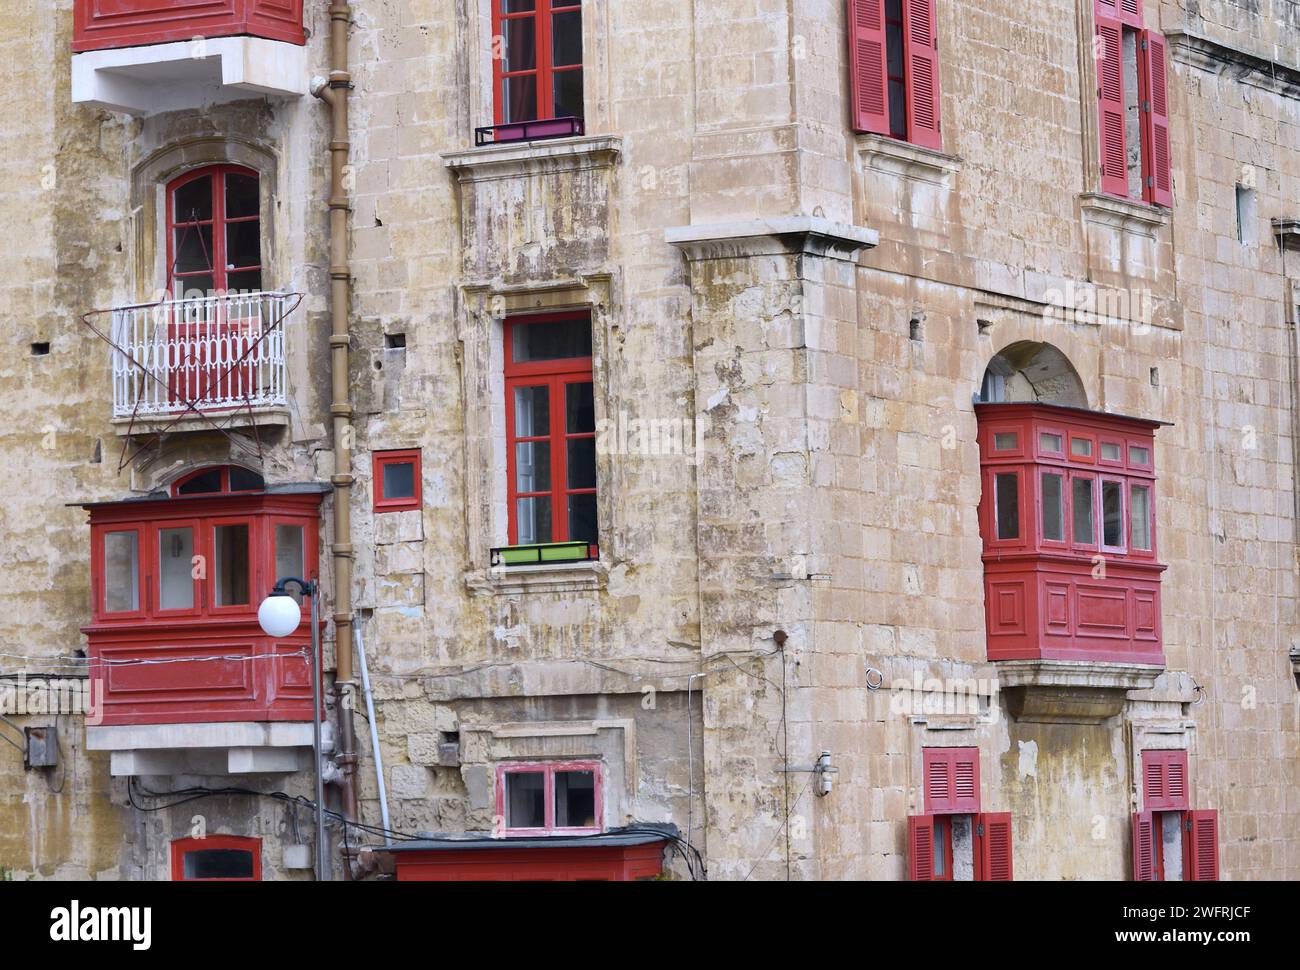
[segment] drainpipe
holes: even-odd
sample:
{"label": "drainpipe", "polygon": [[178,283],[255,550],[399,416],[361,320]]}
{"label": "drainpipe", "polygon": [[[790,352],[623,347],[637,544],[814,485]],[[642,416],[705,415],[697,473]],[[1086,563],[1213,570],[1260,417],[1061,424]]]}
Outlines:
{"label": "drainpipe", "polygon": [[[352,717],[354,690],[352,655],[352,578],[354,554],[350,524],[352,419],[353,410],[350,400],[350,306],[351,284],[348,224],[350,206],[345,179],[349,155],[349,92],[352,86],[348,65],[347,37],[352,5],[344,0],[329,2],[330,34],[330,66],[328,79],[313,78],[311,92],[331,107],[331,179],[328,205],[330,220],[330,264],[332,329],[330,339],[332,391],[331,411],[335,465],[331,481],[334,492],[333,591],[337,657],[335,683],[338,717],[338,763],[342,773],[343,812],[349,821],[359,818],[355,781],[356,751]],[[354,876],[353,859],[343,858],[347,875]]]}

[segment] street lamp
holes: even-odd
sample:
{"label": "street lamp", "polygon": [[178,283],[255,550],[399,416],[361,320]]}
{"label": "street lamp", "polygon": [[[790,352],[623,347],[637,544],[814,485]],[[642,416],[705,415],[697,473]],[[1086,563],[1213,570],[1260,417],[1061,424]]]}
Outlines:
{"label": "street lamp", "polygon": [[314,865],[315,879],[321,882],[325,877],[326,844],[324,820],[323,781],[321,765],[321,733],[320,714],[322,702],[321,689],[319,626],[319,584],[316,580],[305,581],[296,577],[285,577],[278,580],[270,594],[258,607],[258,620],[262,630],[269,636],[276,639],[286,638],[296,632],[301,620],[301,607],[286,588],[289,584],[296,584],[303,594],[311,598],[311,630],[312,640],[311,663],[313,698],[313,744],[316,814],[316,843]]}

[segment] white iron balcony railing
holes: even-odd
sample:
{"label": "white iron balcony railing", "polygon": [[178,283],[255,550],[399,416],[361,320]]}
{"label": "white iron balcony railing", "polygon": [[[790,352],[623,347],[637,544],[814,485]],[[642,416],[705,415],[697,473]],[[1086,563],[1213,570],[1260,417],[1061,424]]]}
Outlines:
{"label": "white iron balcony railing", "polygon": [[113,413],[115,418],[228,410],[245,407],[261,408],[286,406],[284,316],[296,306],[297,295],[257,292],[192,298],[116,309],[112,311],[113,373]]}

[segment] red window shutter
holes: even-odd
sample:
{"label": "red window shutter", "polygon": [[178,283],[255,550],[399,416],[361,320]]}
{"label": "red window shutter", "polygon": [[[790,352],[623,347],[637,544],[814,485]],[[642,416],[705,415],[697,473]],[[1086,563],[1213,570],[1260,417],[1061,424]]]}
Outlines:
{"label": "red window shutter", "polygon": [[962,748],[953,750],[951,757],[953,768],[953,787],[951,808],[955,812],[963,812],[978,813],[980,805],[978,748]]}
{"label": "red window shutter", "polygon": [[886,44],[884,12],[884,0],[848,0],[848,29],[850,44],[850,78],[853,128],[858,132],[890,133],[887,99]]}
{"label": "red window shutter", "polygon": [[975,816],[975,846],[977,879],[986,881],[1012,881],[1013,877],[1010,813],[987,813]]}
{"label": "red window shutter", "polygon": [[951,749],[939,748],[924,748],[923,753],[924,785],[924,805],[927,813],[946,812],[950,810],[952,798],[952,778]]}
{"label": "red window shutter", "polygon": [[923,765],[925,788],[924,804],[927,813],[976,814],[980,811],[979,748],[923,748]]}
{"label": "red window shutter", "polygon": [[1155,881],[1154,849],[1153,838],[1153,821],[1151,811],[1133,814],[1133,881]]}
{"label": "red window shutter", "polygon": [[1142,755],[1143,769],[1143,787],[1144,803],[1148,810],[1160,810],[1164,808],[1166,800],[1165,783],[1165,766],[1162,752],[1150,751],[1144,751]]}
{"label": "red window shutter", "polygon": [[907,134],[909,142],[934,149],[941,149],[939,83],[935,5],[935,0],[902,0],[907,114]]}
{"label": "red window shutter", "polygon": [[1194,881],[1217,881],[1219,877],[1217,810],[1198,810],[1185,812],[1183,833],[1185,864],[1185,878]]}
{"label": "red window shutter", "polygon": [[1137,27],[1141,27],[1143,15],[1142,0],[1119,0],[1118,11],[1119,18],[1125,23]]}
{"label": "red window shutter", "polygon": [[1170,751],[1166,759],[1165,772],[1165,790],[1167,802],[1171,808],[1184,809],[1188,808],[1187,775],[1187,751]]}
{"label": "red window shutter", "polygon": [[1172,195],[1166,57],[1166,48],[1164,36],[1155,31],[1147,30],[1142,32],[1139,68],[1143,104],[1142,120],[1144,199],[1153,204],[1168,207],[1172,206]]}
{"label": "red window shutter", "polygon": [[1188,808],[1187,767],[1187,752],[1183,750],[1151,750],[1142,752],[1144,808],[1148,811],[1182,810]]}
{"label": "red window shutter", "polygon": [[909,879],[913,881],[932,881],[934,877],[934,820],[932,815],[908,816],[908,853]]}
{"label": "red window shutter", "polygon": [[1119,20],[1105,14],[1103,5],[1097,5],[1096,27],[1098,40],[1097,57],[1099,108],[1099,132],[1101,171],[1101,188],[1104,193],[1128,197],[1128,183],[1125,128],[1126,114],[1123,89],[1122,30]]}

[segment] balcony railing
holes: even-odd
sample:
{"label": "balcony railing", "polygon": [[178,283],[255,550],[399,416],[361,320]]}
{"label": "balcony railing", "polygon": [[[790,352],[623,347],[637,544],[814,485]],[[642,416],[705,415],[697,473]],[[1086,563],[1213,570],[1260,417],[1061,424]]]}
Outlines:
{"label": "balcony railing", "polygon": [[273,408],[286,406],[284,317],[297,305],[298,295],[259,292],[194,298],[114,309],[112,317],[113,416],[118,418],[232,410],[238,408]]}

